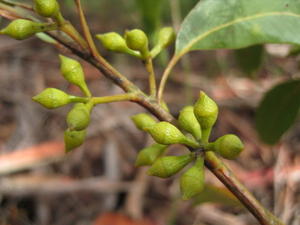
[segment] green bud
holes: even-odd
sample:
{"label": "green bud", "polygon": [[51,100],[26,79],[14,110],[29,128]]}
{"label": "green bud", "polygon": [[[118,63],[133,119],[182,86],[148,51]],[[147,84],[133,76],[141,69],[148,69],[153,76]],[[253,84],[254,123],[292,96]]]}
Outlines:
{"label": "green bud", "polygon": [[155,143],[155,144],[152,145],[143,149],[139,152],[136,160],[135,163],[136,166],[143,166],[152,165],[156,159],[162,155],[164,153],[168,146]]}
{"label": "green bud", "polygon": [[71,102],[73,97],[60,90],[55,88],[47,88],[39,94],[33,97],[32,99],[47,108],[52,109],[60,107],[65,105]]}
{"label": "green bud", "polygon": [[52,17],[56,16],[59,12],[59,6],[56,0],[34,0],[34,10],[40,15],[44,17]]}
{"label": "green bud", "polygon": [[157,143],[165,145],[176,144],[178,143],[187,145],[192,147],[195,148],[199,147],[198,143],[188,138],[176,127],[170,123],[166,122],[160,122],[150,127],[146,127],[145,130],[150,133],[150,134]]}
{"label": "green bud", "polygon": [[178,156],[166,156],[159,158],[153,163],[152,167],[148,170],[148,174],[152,176],[157,176],[162,178],[166,178],[171,176],[175,174],[185,167],[185,166],[193,160],[195,156],[193,155],[195,154],[189,154]]}
{"label": "green bud", "polygon": [[198,157],[196,162],[195,165],[190,168],[184,173],[182,175],[180,178],[180,188],[183,200],[187,200],[197,195],[203,191],[205,182],[204,181],[205,174],[204,167],[204,160],[202,157]]}
{"label": "green bud", "polygon": [[202,133],[201,131],[201,127],[199,123],[194,114],[194,110],[193,106],[185,106],[180,112],[178,120],[180,127],[193,135],[197,140],[201,140]]}
{"label": "green bud", "polygon": [[209,144],[209,148],[211,148],[218,153],[223,157],[227,159],[234,159],[243,151],[244,147],[244,146],[241,140],[235,135],[231,134],[227,134],[219,138],[213,143]]}
{"label": "green bud", "polygon": [[90,97],[91,95],[90,91],[89,90],[85,81],[84,73],[80,63],[77,61],[73,59],[61,55],[59,56],[60,58],[61,64],[60,69],[62,74],[67,81],[79,87],[86,96]]}
{"label": "green bud", "polygon": [[130,49],[138,51],[142,53],[146,53],[148,50],[148,39],[145,33],[141,30],[137,29],[132,29],[134,30],[128,31],[125,34],[126,45],[130,48]]}
{"label": "green bud", "polygon": [[157,123],[155,119],[151,116],[148,114],[144,113],[140,113],[140,114],[135,115],[131,117],[132,120],[138,129],[143,130],[147,127],[153,126],[153,125]]}
{"label": "green bud", "polygon": [[69,152],[74,149],[78,147],[83,144],[84,141],[86,136],[86,130],[76,131],[66,130],[64,134],[65,150],[67,152]]}
{"label": "green bud", "polygon": [[13,21],[8,25],[8,26],[0,31],[0,34],[4,34],[9,36],[13,38],[18,40],[22,40],[28,38],[36,33],[54,29],[54,26],[50,25],[52,24],[47,24],[35,22],[29,20],[21,19],[17,19]]}
{"label": "green bud", "polygon": [[176,35],[173,28],[171,27],[165,27],[161,29],[158,34],[158,45],[159,45],[163,48],[165,48],[171,44],[175,41]]}
{"label": "green bud", "polygon": [[123,37],[117,33],[115,32],[108,32],[110,33],[100,34],[96,35],[96,38],[100,40],[102,44],[107,50],[112,51],[118,52],[125,53],[129,50]]}
{"label": "green bud", "polygon": [[74,106],[68,114],[67,117],[67,123],[70,130],[77,130],[77,131],[85,129],[89,125],[90,121],[90,116],[91,106],[87,104],[82,103],[78,103],[74,105]]}
{"label": "green bud", "polygon": [[203,92],[201,90],[200,95],[198,101],[195,103],[194,108],[194,113],[201,126],[202,129],[208,129],[212,127],[215,123],[217,119],[218,113],[218,107],[216,103]]}

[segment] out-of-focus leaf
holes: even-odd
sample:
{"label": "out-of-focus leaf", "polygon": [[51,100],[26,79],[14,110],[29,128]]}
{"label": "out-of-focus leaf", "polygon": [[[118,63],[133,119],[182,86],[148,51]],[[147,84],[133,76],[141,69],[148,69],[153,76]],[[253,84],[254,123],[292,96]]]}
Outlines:
{"label": "out-of-focus leaf", "polygon": [[135,0],[136,4],[139,9],[141,16],[143,25],[143,29],[145,30],[148,35],[152,35],[157,29],[160,26],[163,6],[168,1],[166,0]]}
{"label": "out-of-focus leaf", "polygon": [[256,128],[262,140],[266,143],[271,144],[275,144],[286,131],[291,127],[295,120],[297,116],[300,106],[300,80],[292,80],[280,84],[274,87],[266,93],[257,110],[256,119]]}
{"label": "out-of-focus leaf", "polygon": [[243,72],[248,75],[252,75],[254,73],[258,71],[262,63],[264,50],[263,45],[255,45],[246,48],[235,50],[234,54],[239,67],[242,71]]}
{"label": "out-of-focus leaf", "polygon": [[209,202],[218,203],[230,206],[234,206],[243,207],[239,200],[227,189],[224,187],[218,187],[213,185],[207,184],[206,183],[204,190],[197,196],[195,198],[193,203],[196,205]]}
{"label": "out-of-focus leaf", "polygon": [[242,48],[253,45],[265,43],[285,43],[300,44],[300,32],[298,28],[300,27],[300,1],[290,0],[237,0],[228,0],[224,1],[212,0],[201,0],[193,9],[185,19],[178,34],[176,44],[176,57],[179,58],[186,53],[192,50],[215,49],[223,48],[234,49]]}
{"label": "out-of-focus leaf", "polygon": [[290,48],[289,56],[296,56],[300,54],[300,45],[293,45],[291,49]]}

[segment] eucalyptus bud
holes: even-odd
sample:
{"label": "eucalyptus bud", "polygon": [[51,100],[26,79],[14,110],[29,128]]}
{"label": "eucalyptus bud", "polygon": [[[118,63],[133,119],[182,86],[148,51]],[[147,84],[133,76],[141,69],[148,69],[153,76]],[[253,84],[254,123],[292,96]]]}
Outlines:
{"label": "eucalyptus bud", "polygon": [[54,88],[47,88],[39,94],[33,97],[32,99],[47,108],[52,109],[57,108],[63,106],[72,102],[72,96],[71,96],[64,92],[58,89]]}
{"label": "eucalyptus bud", "polygon": [[194,113],[201,126],[202,129],[207,129],[212,127],[215,123],[217,119],[218,113],[218,107],[216,103],[203,92],[200,92],[200,95],[198,101],[195,103],[194,108]]}
{"label": "eucalyptus bud", "polygon": [[205,182],[204,160],[202,157],[198,157],[196,162],[195,165],[190,168],[184,173],[181,175],[180,180],[180,188],[183,200],[187,200],[197,195],[203,191]]}
{"label": "eucalyptus bud", "polygon": [[100,34],[96,35],[96,38],[100,40],[102,44],[107,50],[112,51],[124,53],[126,53],[129,49],[123,37],[117,33],[115,32],[108,32],[110,33]]}
{"label": "eucalyptus bud", "polygon": [[185,106],[180,112],[178,120],[180,127],[193,135],[197,140],[201,140],[202,134],[200,125],[194,114],[194,110],[193,106]]}
{"label": "eucalyptus bud", "polygon": [[79,62],[73,59],[61,55],[59,56],[60,58],[61,64],[60,69],[62,74],[67,81],[79,87],[84,94],[89,97],[91,96],[91,94],[89,90],[85,81],[84,73],[82,68]]}
{"label": "eucalyptus bud", "polygon": [[55,17],[59,12],[59,6],[56,0],[34,0],[34,10],[40,15],[44,17]]}
{"label": "eucalyptus bud", "polygon": [[227,159],[234,159],[243,151],[244,147],[244,146],[241,140],[235,135],[231,134],[227,134],[219,138],[214,142],[209,144],[208,148],[213,150],[220,154],[223,157]]}
{"label": "eucalyptus bud", "polygon": [[131,117],[131,118],[137,128],[141,130],[145,130],[146,127],[148,127],[152,126],[157,123],[155,119],[151,116],[148,114],[144,113],[140,113],[138,114]]}
{"label": "eucalyptus bud", "polygon": [[135,163],[136,166],[143,166],[152,165],[156,159],[162,155],[164,153],[168,146],[155,143],[155,144],[152,145],[143,149],[139,152],[136,160]]}
{"label": "eucalyptus bud", "polygon": [[187,145],[191,147],[195,148],[199,147],[198,143],[195,141],[186,137],[179,129],[170,123],[166,122],[160,122],[150,127],[146,127],[145,130],[150,133],[150,134],[157,143],[165,145],[176,144],[178,143]]}
{"label": "eucalyptus bud", "polygon": [[23,19],[17,19],[13,21],[8,25],[8,26],[0,31],[0,34],[4,34],[18,40],[22,40],[28,38],[32,36],[36,33],[55,29],[57,25],[53,24],[49,24],[34,22],[29,20]]}
{"label": "eucalyptus bud", "polygon": [[76,131],[66,130],[64,134],[65,150],[67,152],[69,152],[74,149],[78,147],[83,144],[84,141],[86,136],[86,130]]}
{"label": "eucalyptus bud", "polygon": [[175,174],[185,167],[185,166],[193,160],[195,156],[195,155],[191,153],[189,154],[178,156],[166,156],[159,158],[153,163],[152,167],[148,170],[148,174],[152,176],[157,176],[162,178],[166,178],[171,176]]}
{"label": "eucalyptus bud", "polygon": [[165,27],[161,29],[158,34],[158,45],[159,45],[163,48],[165,48],[171,44],[175,41],[176,35],[173,28],[171,27]]}
{"label": "eucalyptus bud", "polygon": [[70,130],[75,130],[79,131],[80,130],[84,130],[89,125],[90,121],[90,113],[92,106],[93,105],[81,103],[78,103],[74,105],[74,106],[68,114],[67,117],[67,123]]}
{"label": "eucalyptus bud", "polygon": [[148,39],[146,35],[142,30],[138,29],[134,29],[130,31],[127,31],[125,34],[125,38],[127,46],[131,49],[134,50],[141,52],[143,54],[145,54],[148,50]]}

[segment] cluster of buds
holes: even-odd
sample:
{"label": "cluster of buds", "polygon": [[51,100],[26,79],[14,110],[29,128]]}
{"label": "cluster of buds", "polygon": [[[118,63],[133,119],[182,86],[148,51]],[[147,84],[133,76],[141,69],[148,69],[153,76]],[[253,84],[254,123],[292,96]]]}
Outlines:
{"label": "cluster of buds", "polygon": [[[227,159],[234,159],[240,154],[244,147],[242,142],[236,135],[230,134],[224,135],[213,142],[209,142],[210,132],[216,121],[218,116],[218,106],[214,101],[203,92],[200,92],[199,100],[192,106],[185,106],[180,112],[178,119],[179,128],[168,122],[158,122],[148,114],[144,113],[138,114],[132,117],[132,119],[138,129],[148,132],[152,137],[156,143],[141,150],[138,155],[136,161],[136,166],[151,166],[148,172],[149,175],[157,176],[162,178],[166,178],[176,174],[194,160],[194,164],[181,175],[180,180],[180,188],[183,199],[189,199],[199,194],[203,190],[205,182],[204,163],[204,151],[213,151],[217,153],[221,156]],[[173,144],[182,144],[188,147],[192,153],[176,156],[166,156],[165,154],[168,147]]]}
{"label": "cluster of buds", "polygon": [[86,97],[82,97],[74,96],[68,94],[58,89],[54,88],[48,88],[46,89],[36,96],[33,97],[33,100],[39,103],[45,107],[51,109],[61,107],[70,103],[75,103],[71,110],[69,112],[67,116],[66,120],[68,127],[64,134],[65,147],[66,153],[80,146],[84,142],[86,135],[86,130],[90,122],[90,115],[94,105],[91,99],[91,94],[88,88],[84,77],[84,73],[80,64],[80,63],[73,59],[64,56],[60,56],[61,66],[61,72],[64,78],[70,83],[79,87],[82,92]]}
{"label": "cluster of buds", "polygon": [[128,54],[144,60],[148,57],[154,58],[165,48],[166,48],[175,41],[175,33],[172,27],[164,27],[159,32],[158,39],[155,44],[152,50],[149,50],[149,41],[147,35],[143,31],[139,29],[135,29],[125,32],[124,37],[119,34],[115,32],[111,32],[103,34],[96,35],[96,38],[102,43],[103,47],[110,51]]}
{"label": "cluster of buds", "polygon": [[[43,32],[54,30],[56,30],[58,27],[57,23],[53,22],[49,23],[45,23],[32,21],[28,19],[17,19],[13,21],[9,24],[9,25],[0,31],[0,35],[1,34],[7,35],[15,39],[19,40],[23,40],[28,38],[38,33]],[[60,11],[58,2],[55,0],[35,0],[34,3],[34,11],[41,16],[46,17],[50,17],[55,19],[60,15]]]}

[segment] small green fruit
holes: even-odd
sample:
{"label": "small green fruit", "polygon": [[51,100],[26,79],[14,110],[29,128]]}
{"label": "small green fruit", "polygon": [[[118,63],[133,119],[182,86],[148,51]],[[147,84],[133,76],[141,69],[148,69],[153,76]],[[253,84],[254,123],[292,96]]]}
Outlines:
{"label": "small green fruit", "polygon": [[151,116],[148,114],[144,113],[140,113],[140,114],[135,115],[131,117],[132,120],[138,129],[143,130],[145,130],[145,128],[155,125],[157,123],[155,119]]}
{"label": "small green fruit", "polygon": [[91,106],[87,104],[82,103],[78,103],[74,105],[74,106],[68,114],[67,117],[67,123],[70,130],[75,130],[79,131],[85,129],[89,125],[90,121],[90,116]]}
{"label": "small green fruit", "polygon": [[55,88],[47,88],[39,94],[33,97],[32,99],[45,107],[49,109],[52,109],[60,107],[65,105],[71,102],[72,98],[73,97],[60,90]]}
{"label": "small green fruit", "polygon": [[35,0],[34,3],[34,10],[40,15],[44,17],[52,17],[56,16],[59,12],[59,6],[56,0]]}
{"label": "small green fruit", "polygon": [[8,26],[0,31],[1,34],[4,34],[9,36],[13,38],[18,40],[22,40],[30,37],[36,33],[48,30],[50,30],[47,24],[35,22],[29,20],[21,19],[17,19],[13,21],[8,25]]}
{"label": "small green fruit", "polygon": [[186,137],[179,129],[170,123],[166,122],[160,122],[150,127],[146,127],[145,129],[153,138],[157,143],[165,145],[175,144],[179,143],[180,144],[184,144],[192,147],[195,148],[199,147],[198,143],[195,141]]}
{"label": "small green fruit", "polygon": [[187,155],[175,156],[166,156],[159,158],[153,163],[152,167],[148,170],[148,174],[152,176],[157,176],[162,178],[166,178],[171,176],[177,173],[178,172],[194,159],[194,154],[185,154]]}
{"label": "small green fruit", "polygon": [[84,73],[80,63],[77,61],[73,59],[60,55],[61,66],[60,67],[61,72],[65,79],[71,83],[79,87],[86,96],[90,97],[91,95],[90,91],[89,90],[85,81]]}
{"label": "small green fruit", "polygon": [[203,191],[205,182],[204,181],[205,177],[204,164],[204,160],[202,157],[198,157],[196,162],[195,165],[188,169],[180,178],[180,188],[183,200],[187,200],[197,195]]}
{"label": "small green fruit", "polygon": [[136,166],[143,166],[152,165],[156,159],[162,155],[164,153],[168,146],[155,143],[155,144],[152,145],[143,149],[139,152],[136,160],[135,163]]}
{"label": "small green fruit", "polygon": [[193,106],[185,106],[180,112],[178,120],[180,127],[193,135],[197,140],[201,140],[202,134],[200,125],[194,114],[194,110]]}
{"label": "small green fruit", "polygon": [[148,50],[148,39],[145,33],[141,30],[137,29],[132,29],[134,30],[128,31],[125,34],[126,45],[130,48],[130,49],[138,51],[142,53],[146,53]]}
{"label": "small green fruit", "polygon": [[234,159],[243,151],[244,147],[244,146],[241,140],[235,135],[231,134],[227,134],[219,138],[213,143],[210,144],[210,147],[212,147],[212,149],[218,153],[223,157],[227,159]]}
{"label": "small green fruit", "polygon": [[86,130],[76,131],[66,130],[64,134],[65,150],[67,152],[69,152],[74,149],[78,147],[83,144],[84,141],[86,136]]}
{"label": "small green fruit", "polygon": [[176,35],[173,28],[171,27],[165,27],[161,29],[158,34],[158,46],[159,44],[162,48],[166,48],[167,47],[175,41]]}
{"label": "small green fruit", "polygon": [[197,102],[195,103],[194,108],[194,113],[201,126],[202,129],[210,129],[215,123],[217,119],[218,113],[218,107],[216,103],[203,92],[200,92],[200,96]]}
{"label": "small green fruit", "polygon": [[108,32],[110,33],[100,34],[96,35],[96,38],[100,40],[102,44],[107,50],[112,51],[124,53],[126,53],[129,49],[123,37],[117,33],[115,32]]}

